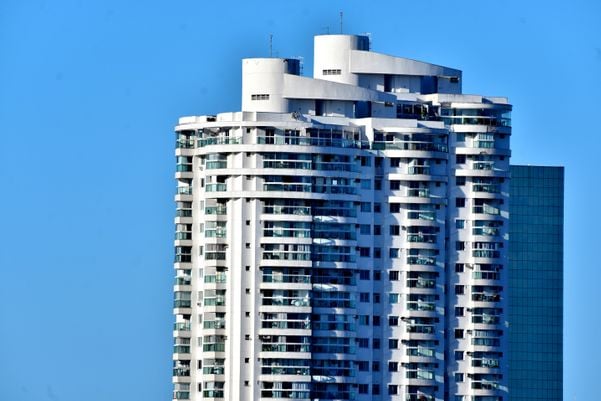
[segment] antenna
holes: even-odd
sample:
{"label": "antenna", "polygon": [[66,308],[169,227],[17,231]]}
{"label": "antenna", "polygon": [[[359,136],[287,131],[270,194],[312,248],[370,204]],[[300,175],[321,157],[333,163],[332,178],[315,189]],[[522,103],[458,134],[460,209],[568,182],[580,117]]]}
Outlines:
{"label": "antenna", "polygon": [[273,35],[274,34],[270,33],[269,38],[269,46],[270,58],[273,57]]}
{"label": "antenna", "polygon": [[340,32],[342,35],[343,31],[343,13],[344,12],[340,11]]}

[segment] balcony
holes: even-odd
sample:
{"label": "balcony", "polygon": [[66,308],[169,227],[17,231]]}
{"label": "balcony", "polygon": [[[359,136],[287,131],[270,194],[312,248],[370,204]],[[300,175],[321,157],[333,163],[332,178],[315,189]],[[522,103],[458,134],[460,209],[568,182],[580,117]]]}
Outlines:
{"label": "balcony", "polygon": [[430,175],[430,167],[428,166],[409,166],[408,169],[408,174],[411,175]]}
{"label": "balcony", "polygon": [[294,283],[311,284],[311,275],[297,275],[275,274],[265,274],[261,277],[263,277],[263,283]]}
{"label": "balcony", "polygon": [[223,192],[227,191],[227,184],[225,183],[213,183],[209,184],[205,184],[205,192]]}
{"label": "balcony", "polygon": [[190,331],[191,329],[191,327],[190,322],[176,322],[174,325],[174,331]]}
{"label": "balcony", "polygon": [[242,144],[242,137],[217,136],[215,137],[210,137],[202,138],[197,141],[197,147],[203,147],[211,145],[221,145]]}
{"label": "balcony", "polygon": [[475,192],[495,193],[500,193],[501,191],[501,186],[498,184],[473,184],[472,187],[472,191]]}
{"label": "balcony", "polygon": [[223,169],[227,168],[227,161],[221,161],[217,160],[219,161],[206,161],[205,165],[205,169]]}
{"label": "balcony", "polygon": [[439,143],[423,142],[392,141],[374,141],[372,144],[372,149],[377,150],[407,150],[416,151],[437,152],[441,152],[445,153],[448,152],[448,148],[446,144]]}
{"label": "balcony", "polygon": [[225,206],[206,206],[204,212],[207,215],[226,215],[227,213],[227,207]]}
{"label": "balcony", "polygon": [[411,197],[415,197],[428,198],[430,195],[430,191],[428,188],[424,188],[412,189],[411,188],[407,190],[407,195],[405,196]]}
{"label": "balcony", "polygon": [[434,211],[408,211],[407,214],[407,218],[409,219],[422,220],[430,221],[434,221],[436,217],[436,212]]}

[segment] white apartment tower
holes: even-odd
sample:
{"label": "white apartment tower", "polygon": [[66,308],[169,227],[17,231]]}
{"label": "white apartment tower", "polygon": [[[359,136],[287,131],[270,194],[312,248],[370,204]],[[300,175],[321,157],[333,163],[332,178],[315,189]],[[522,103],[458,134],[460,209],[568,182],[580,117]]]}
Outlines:
{"label": "white apartment tower", "polygon": [[462,73],[457,69],[371,52],[367,36],[325,35],[315,37],[314,78],[301,76],[299,59],[255,58],[242,60],[242,112],[180,118],[176,131],[175,305],[173,370],[174,400],[299,400],[508,401],[506,277],[511,106],[505,98],[462,94]]}

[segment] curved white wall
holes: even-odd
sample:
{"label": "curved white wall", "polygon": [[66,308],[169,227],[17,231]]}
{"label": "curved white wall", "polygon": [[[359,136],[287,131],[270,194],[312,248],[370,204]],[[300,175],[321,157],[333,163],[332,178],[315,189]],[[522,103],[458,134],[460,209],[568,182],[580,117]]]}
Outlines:
{"label": "curved white wall", "polygon": [[[314,37],[314,78],[349,84],[354,85],[358,85],[358,75],[350,73],[350,58],[351,50],[362,50],[361,45],[367,38],[355,35],[320,35]],[[324,70],[340,70],[340,75],[324,75]]]}
{"label": "curved white wall", "polygon": [[[251,58],[242,60],[242,111],[279,112],[288,112],[288,101],[283,97],[284,83],[284,74],[289,72],[288,64],[288,60],[280,58]],[[268,95],[270,99],[253,100],[253,95]]]}

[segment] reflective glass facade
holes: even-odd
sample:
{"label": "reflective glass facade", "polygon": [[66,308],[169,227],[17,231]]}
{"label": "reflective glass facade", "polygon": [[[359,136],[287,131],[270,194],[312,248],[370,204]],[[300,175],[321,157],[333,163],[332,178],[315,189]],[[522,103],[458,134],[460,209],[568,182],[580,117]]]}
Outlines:
{"label": "reflective glass facade", "polygon": [[562,400],[563,352],[562,348],[563,308],[563,209],[564,167],[511,166],[510,201],[509,299],[510,311],[510,348],[509,393],[511,401]]}

